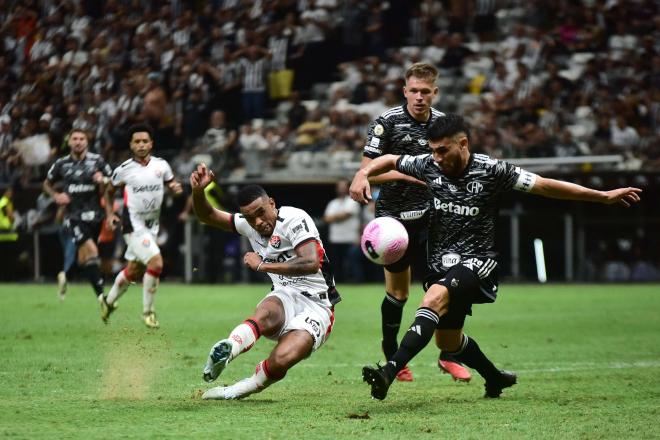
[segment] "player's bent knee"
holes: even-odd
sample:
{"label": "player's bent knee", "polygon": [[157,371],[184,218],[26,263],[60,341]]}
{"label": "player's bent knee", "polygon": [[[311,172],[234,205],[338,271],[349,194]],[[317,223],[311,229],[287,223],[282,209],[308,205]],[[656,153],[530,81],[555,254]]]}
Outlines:
{"label": "player's bent knee", "polygon": [[149,260],[147,264],[147,268],[152,271],[160,273],[163,269],[163,260],[161,254],[157,254],[150,259]]}
{"label": "player's bent knee", "polygon": [[435,311],[439,314],[442,314],[446,312],[449,302],[449,293],[446,287],[438,285],[433,285],[429,289],[425,295],[422,300],[421,307],[429,308]]}

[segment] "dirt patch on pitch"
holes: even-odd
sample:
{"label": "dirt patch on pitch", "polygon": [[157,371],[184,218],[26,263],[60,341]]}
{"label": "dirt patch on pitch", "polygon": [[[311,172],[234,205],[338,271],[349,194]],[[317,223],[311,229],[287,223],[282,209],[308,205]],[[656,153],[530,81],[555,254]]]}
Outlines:
{"label": "dirt patch on pitch", "polygon": [[102,376],[100,394],[101,399],[117,399],[142,400],[148,397],[160,365],[165,356],[166,346],[163,336],[147,330],[123,328],[115,331],[108,332],[102,343],[104,356],[101,366]]}

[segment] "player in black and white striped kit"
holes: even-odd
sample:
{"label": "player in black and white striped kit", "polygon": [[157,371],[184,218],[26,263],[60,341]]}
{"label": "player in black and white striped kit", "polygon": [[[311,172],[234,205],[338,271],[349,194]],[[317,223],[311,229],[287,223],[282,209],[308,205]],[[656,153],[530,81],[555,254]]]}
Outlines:
{"label": "player in black and white striped kit", "polygon": [[640,188],[621,188],[608,191],[598,191],[570,183],[544,178],[503,161],[469,152],[469,129],[461,116],[450,114],[434,120],[428,131],[430,153],[416,156],[386,155],[374,161],[356,175],[352,185],[356,192],[356,199],[364,204],[370,197],[369,176],[394,169],[426,182],[432,193],[431,215],[429,231],[429,264],[431,273],[424,283],[425,295],[413,323],[405,335],[398,350],[385,366],[363,367],[363,379],[371,385],[371,393],[374,398],[384,399],[398,371],[426,346],[434,334],[439,347],[452,353],[455,358],[477,371],[485,380],[485,397],[498,398],[503,390],[515,384],[517,380],[516,374],[497,369],[481,350],[473,338],[462,333],[466,315],[471,315],[471,304],[494,302],[498,291],[497,256],[495,245],[495,224],[498,214],[498,199],[501,194],[512,189],[552,198],[613,204],[618,203],[627,207],[639,201]]}
{"label": "player in black and white striped kit", "polygon": [[[97,242],[104,214],[100,204],[100,195],[109,179],[112,169],[100,155],[88,151],[88,133],[78,128],[69,131],[67,143],[70,149],[70,154],[57,159],[49,169],[42,189],[52,197],[58,205],[66,207],[63,225],[71,236],[77,249],[77,260],[91,284],[95,296],[101,301],[104,281],[101,273]],[[66,275],[62,280],[58,274],[61,298],[66,289]],[[57,183],[62,183],[63,187],[61,191],[54,188]]]}
{"label": "player in black and white striped kit", "polygon": [[[401,321],[403,308],[409,296],[412,259],[426,262],[426,230],[428,222],[429,191],[425,184],[414,178],[394,171],[370,179],[371,184],[381,184],[381,189],[376,205],[376,217],[388,216],[400,220],[407,229],[410,243],[404,256],[395,263],[384,267],[386,291],[381,307],[382,331],[382,349],[388,361],[398,348],[397,336]],[[438,96],[438,88],[435,84],[439,71],[432,65],[425,63],[416,63],[408,69],[405,76],[406,84],[403,91],[407,103],[386,111],[371,124],[363,154],[362,169],[373,160],[385,154],[415,155],[428,153],[426,134],[428,125],[445,114],[431,107],[433,99]],[[470,372],[449,356],[441,354],[438,365],[457,380],[469,381],[471,377]],[[412,372],[406,367],[397,376],[400,381],[413,381]]]}

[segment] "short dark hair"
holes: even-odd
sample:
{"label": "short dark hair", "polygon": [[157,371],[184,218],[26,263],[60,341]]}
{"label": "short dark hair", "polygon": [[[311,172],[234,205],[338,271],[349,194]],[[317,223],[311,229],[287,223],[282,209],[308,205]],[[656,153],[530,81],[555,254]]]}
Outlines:
{"label": "short dark hair", "polygon": [[461,115],[449,113],[443,116],[436,118],[430,125],[427,130],[427,139],[433,141],[437,141],[460,133],[464,133],[469,141],[470,137],[470,130],[468,124]]}
{"label": "short dark hair", "polygon": [[68,133],[66,136],[67,142],[73,133],[79,133],[83,134],[86,138],[89,143],[90,137],[89,133],[85,130],[81,128],[72,128]]}
{"label": "short dark hair", "polygon": [[239,207],[243,207],[248,205],[258,198],[265,197],[269,197],[263,187],[255,184],[250,184],[240,189],[236,197]]}
{"label": "short dark hair", "polygon": [[131,125],[128,130],[128,135],[129,143],[132,139],[133,134],[140,132],[146,132],[148,133],[151,140],[155,139],[154,138],[154,133],[152,128],[150,125],[143,123],[139,123],[137,124]]}

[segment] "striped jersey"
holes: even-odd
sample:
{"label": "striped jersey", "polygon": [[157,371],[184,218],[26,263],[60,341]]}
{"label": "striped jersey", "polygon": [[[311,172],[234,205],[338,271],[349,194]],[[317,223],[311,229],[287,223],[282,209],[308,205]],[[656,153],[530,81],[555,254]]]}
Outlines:
{"label": "striped jersey", "polygon": [[100,222],[105,215],[100,205],[100,195],[98,185],[93,182],[93,175],[100,171],[106,178],[111,175],[112,169],[99,154],[87,152],[82,160],[77,160],[69,155],[64,156],[56,160],[49,169],[47,175],[47,180],[52,184],[60,182],[64,183],[63,191],[69,195],[71,202],[67,205],[65,216],[68,219],[80,220],[90,222]]}
{"label": "striped jersey", "polygon": [[279,208],[278,215],[274,230],[270,237],[263,236],[251,227],[242,214],[233,214],[231,218],[233,229],[238,233],[248,238],[253,249],[261,257],[264,262],[285,262],[296,257],[295,247],[310,241],[315,241],[320,256],[321,264],[319,270],[313,274],[298,276],[290,276],[268,273],[273,285],[273,290],[284,290],[301,294],[327,307],[337,304],[341,299],[334,285],[334,280],[332,271],[317,229],[312,219],[305,211],[292,207],[284,206]]}
{"label": "striped jersey", "polygon": [[[366,144],[363,151],[364,156],[373,159],[385,154],[408,155],[414,156],[429,153],[427,142],[427,126],[437,118],[445,115],[441,111],[431,108],[429,120],[423,123],[413,118],[408,111],[405,104],[386,110],[370,125]],[[428,189],[423,186],[406,182],[395,181],[384,183],[381,187],[376,204],[376,217],[387,216],[407,220],[420,218],[427,209],[430,195]]]}
{"label": "striped jersey", "polygon": [[497,257],[495,245],[496,221],[498,217],[500,194],[511,189],[529,192],[535,183],[536,175],[506,162],[481,154],[471,154],[468,164],[463,174],[457,177],[446,177],[430,154],[415,156],[401,156],[397,162],[396,170],[426,182],[432,194],[431,211],[428,238],[428,267],[436,272],[472,257],[493,259]]}
{"label": "striped jersey", "polygon": [[172,181],[174,177],[169,164],[163,159],[152,156],[146,165],[132,159],[127,160],[115,169],[112,175],[112,185],[124,187],[124,204],[125,208],[122,215],[122,230],[124,234],[145,230],[149,230],[152,234],[157,235],[159,230],[159,218],[164,195],[165,183]]}

